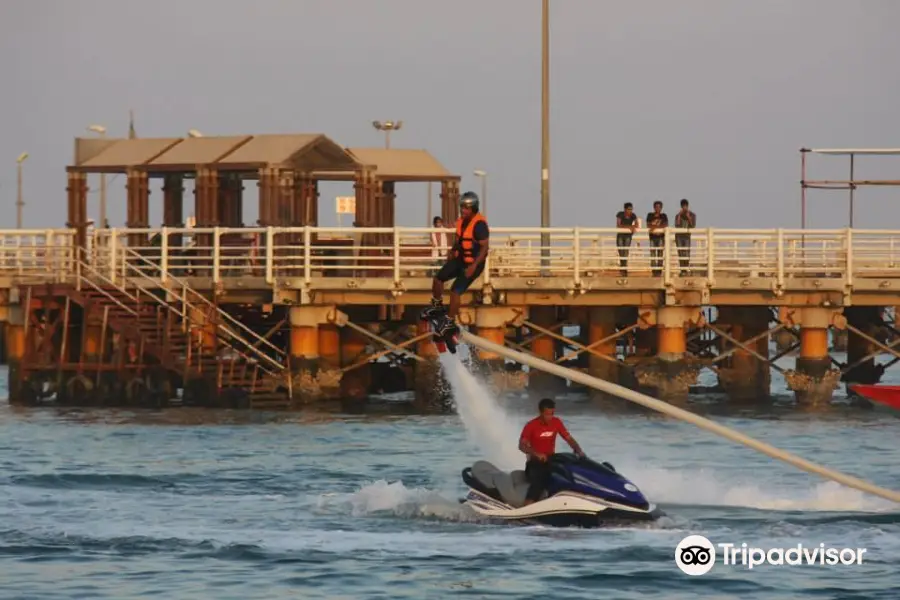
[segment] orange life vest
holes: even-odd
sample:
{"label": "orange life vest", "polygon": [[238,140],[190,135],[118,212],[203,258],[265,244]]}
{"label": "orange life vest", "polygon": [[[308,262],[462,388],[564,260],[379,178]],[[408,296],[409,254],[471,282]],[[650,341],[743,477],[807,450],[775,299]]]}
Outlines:
{"label": "orange life vest", "polygon": [[[475,213],[470,219],[464,231],[463,228],[463,218],[458,219],[456,225],[456,232],[458,248],[462,252],[461,256],[465,264],[470,264],[474,262],[476,257],[476,250],[477,242],[474,238],[474,232],[476,224],[480,222],[487,223],[486,219],[479,213]],[[456,257],[460,256],[459,251]]]}

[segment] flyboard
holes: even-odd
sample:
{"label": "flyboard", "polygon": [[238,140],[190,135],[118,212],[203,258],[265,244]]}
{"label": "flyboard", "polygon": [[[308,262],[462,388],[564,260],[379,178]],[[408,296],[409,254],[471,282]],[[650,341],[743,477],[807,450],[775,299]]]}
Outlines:
{"label": "flyboard", "polygon": [[427,322],[433,334],[434,340],[439,352],[443,353],[448,351],[452,354],[456,353],[459,342],[460,330],[458,326],[454,323],[453,327],[443,335],[439,334],[443,320],[446,319],[446,313],[442,313],[430,317],[423,315],[422,319]]}

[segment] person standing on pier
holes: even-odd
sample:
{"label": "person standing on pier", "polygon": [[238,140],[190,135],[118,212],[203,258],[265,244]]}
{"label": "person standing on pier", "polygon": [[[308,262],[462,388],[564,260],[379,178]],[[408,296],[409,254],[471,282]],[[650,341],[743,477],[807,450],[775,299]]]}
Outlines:
{"label": "person standing on pier", "polygon": [[663,249],[665,238],[665,228],[669,226],[667,214],[662,212],[663,204],[661,201],[655,201],[653,205],[654,211],[647,214],[647,225],[649,229],[649,238],[651,249],[651,260],[653,277],[662,275],[662,265]]}
{"label": "person standing on pier", "polygon": [[[456,240],[449,250],[446,262],[434,277],[433,282],[431,306],[425,309],[422,314],[423,318],[430,319],[440,316],[445,317],[435,332],[442,337],[456,328],[455,320],[459,310],[461,296],[483,272],[489,248],[489,227],[486,219],[479,211],[479,197],[473,192],[467,192],[461,196],[460,205],[461,216],[456,223]],[[451,290],[449,314],[445,309],[442,303],[444,284],[455,277]]]}
{"label": "person standing on pier", "polygon": [[621,276],[627,276],[627,263],[630,246],[632,242],[633,233],[637,228],[637,217],[634,213],[632,203],[626,202],[623,207],[623,210],[616,214],[616,227],[619,229],[628,229],[631,233],[617,233],[616,238],[616,245],[620,258]]}
{"label": "person standing on pier", "polygon": [[[675,242],[678,249],[679,259],[681,272],[680,276],[686,276],[689,272],[691,237],[691,233],[675,233]],[[696,215],[689,208],[689,201],[683,198],[680,203],[681,209],[675,218],[675,227],[678,229],[691,229],[696,228]]]}

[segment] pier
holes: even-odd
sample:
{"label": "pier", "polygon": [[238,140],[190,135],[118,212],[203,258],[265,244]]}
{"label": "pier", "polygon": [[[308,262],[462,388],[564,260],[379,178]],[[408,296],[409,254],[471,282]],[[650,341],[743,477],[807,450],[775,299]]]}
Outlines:
{"label": "pier", "polygon": [[[459,180],[425,150],[345,149],[322,134],[154,139],[79,139],[68,173],[68,219],[64,229],[0,231],[0,304],[12,403],[37,404],[164,406],[176,399],[185,405],[245,408],[291,408],[335,399],[363,401],[372,392],[414,390],[418,407],[439,410],[443,405],[436,346],[418,315],[430,300],[431,277],[439,265],[430,245],[431,228],[395,226],[395,186],[408,181],[431,181],[440,185],[444,221],[452,224],[458,214]],[[900,300],[900,230],[719,229],[666,230],[663,247],[651,247],[645,230],[636,232],[625,259],[616,244],[617,229],[605,227],[508,228],[498,218],[491,221],[491,250],[485,271],[463,298],[460,322],[486,339],[678,403],[686,401],[703,368],[716,372],[719,388],[738,401],[766,398],[776,359],[798,350],[795,368],[782,372],[800,404],[828,403],[841,383],[875,383],[885,368],[874,360],[884,353],[900,361],[900,336],[892,319]],[[117,173],[126,175],[127,223],[123,228],[90,228],[86,206],[88,174]],[[541,372],[523,372],[494,353],[477,351],[472,364],[499,390],[559,391],[567,382]],[[344,228],[318,226],[318,181],[353,181],[356,195],[356,226]],[[259,223],[247,228],[242,221],[243,189],[249,182],[259,187]],[[148,198],[156,183],[163,197],[162,227],[152,227]],[[194,226],[184,224],[184,180],[194,180]],[[840,364],[830,353],[830,340],[846,335],[847,361]],[[675,235],[690,233],[689,252],[675,244]],[[566,325],[579,327],[576,338],[563,335]],[[778,354],[770,353],[770,338],[780,340]]]}

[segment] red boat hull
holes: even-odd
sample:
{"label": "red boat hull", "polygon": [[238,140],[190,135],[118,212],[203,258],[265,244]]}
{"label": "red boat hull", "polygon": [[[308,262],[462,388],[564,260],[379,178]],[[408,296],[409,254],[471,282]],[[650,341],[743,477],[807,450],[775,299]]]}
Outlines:
{"label": "red boat hull", "polygon": [[850,390],[863,397],[874,402],[900,410],[900,386],[855,384],[849,386]]}

